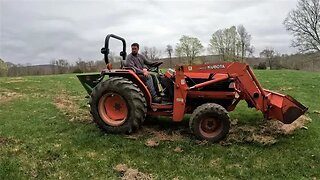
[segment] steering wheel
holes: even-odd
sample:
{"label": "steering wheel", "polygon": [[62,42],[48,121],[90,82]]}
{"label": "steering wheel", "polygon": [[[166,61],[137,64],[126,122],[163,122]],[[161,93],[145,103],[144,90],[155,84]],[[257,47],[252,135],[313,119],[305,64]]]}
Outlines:
{"label": "steering wheel", "polygon": [[161,61],[157,61],[159,62],[155,62],[149,66],[153,67],[158,67],[164,63]]}
{"label": "steering wheel", "polygon": [[148,66],[150,67],[149,70],[153,72],[158,72],[159,68],[159,66],[163,64],[163,62],[161,61],[157,61],[159,62],[155,62]]}

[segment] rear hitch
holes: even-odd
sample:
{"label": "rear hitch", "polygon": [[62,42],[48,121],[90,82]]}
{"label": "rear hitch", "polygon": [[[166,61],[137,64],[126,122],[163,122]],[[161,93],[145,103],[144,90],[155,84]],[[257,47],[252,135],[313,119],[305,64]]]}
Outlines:
{"label": "rear hitch", "polygon": [[89,74],[81,74],[77,75],[78,78],[81,83],[89,95],[90,95],[94,87],[102,81],[104,77],[105,76],[99,73],[91,73]]}

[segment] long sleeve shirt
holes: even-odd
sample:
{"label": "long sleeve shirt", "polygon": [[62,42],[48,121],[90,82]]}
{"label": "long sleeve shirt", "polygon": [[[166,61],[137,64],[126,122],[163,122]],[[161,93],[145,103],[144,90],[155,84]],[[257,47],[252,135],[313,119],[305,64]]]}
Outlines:
{"label": "long sleeve shirt", "polygon": [[136,72],[137,73],[143,73],[143,69],[148,67],[145,65],[150,65],[153,63],[149,61],[148,61],[144,55],[138,53],[136,56],[132,55],[132,53],[131,53],[127,56],[126,61],[127,66],[133,68]]}

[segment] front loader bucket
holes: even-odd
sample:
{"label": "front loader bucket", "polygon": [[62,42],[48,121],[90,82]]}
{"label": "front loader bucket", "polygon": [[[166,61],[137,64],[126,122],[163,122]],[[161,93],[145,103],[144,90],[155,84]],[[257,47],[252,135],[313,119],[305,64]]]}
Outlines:
{"label": "front loader bucket", "polygon": [[270,107],[267,112],[267,116],[270,118],[274,118],[284,123],[285,124],[290,124],[302,115],[309,109],[303,105],[289,95],[285,95],[267,90],[265,90],[267,96],[269,101],[269,107]]}
{"label": "front loader bucket", "polygon": [[77,75],[78,78],[81,83],[89,95],[91,94],[92,90],[99,82],[99,80],[98,80],[101,76],[101,74],[99,73],[92,73],[88,74],[81,74]]}

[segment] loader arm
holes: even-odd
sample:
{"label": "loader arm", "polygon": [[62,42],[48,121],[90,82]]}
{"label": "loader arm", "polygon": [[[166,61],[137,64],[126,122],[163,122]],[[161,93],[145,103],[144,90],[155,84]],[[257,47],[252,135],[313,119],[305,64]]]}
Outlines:
{"label": "loader arm", "polygon": [[[232,63],[208,64],[188,66],[189,65],[182,66],[183,71],[186,73],[194,72],[205,73],[213,73],[217,80],[211,80],[212,83],[218,82],[219,77],[226,76],[235,81],[235,88],[239,96],[234,102],[228,109],[230,111],[234,110],[237,104],[241,100],[245,100],[251,106],[262,112],[265,118],[270,119],[274,118],[286,124],[290,124],[291,123],[307,111],[307,108],[293,98],[289,96],[274,92],[263,88],[255,76],[248,64],[234,62]],[[225,80],[227,78],[221,78],[221,80]],[[194,88],[195,87],[190,87],[189,90]],[[202,85],[196,85],[197,87]],[[205,83],[209,83],[209,81]]]}

